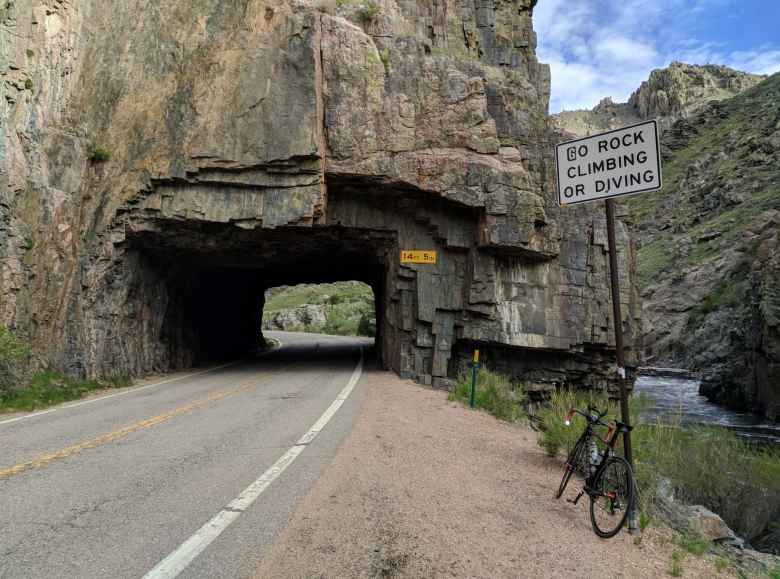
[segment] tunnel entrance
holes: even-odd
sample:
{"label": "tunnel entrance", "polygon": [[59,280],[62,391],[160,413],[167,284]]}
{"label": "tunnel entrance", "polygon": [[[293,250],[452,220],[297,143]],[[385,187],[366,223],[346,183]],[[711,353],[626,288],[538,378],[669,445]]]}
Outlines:
{"label": "tunnel entrance", "polygon": [[[321,330],[327,333],[343,333],[362,324],[362,332],[380,336],[376,343],[381,344],[382,318],[380,305],[384,291],[386,263],[393,245],[393,236],[339,227],[308,229],[297,228],[257,229],[247,230],[230,225],[184,221],[147,223],[143,228],[128,234],[126,244],[136,292],[154,293],[165,302],[160,340],[170,351],[170,367],[185,367],[236,358],[255,352],[264,343],[262,322],[266,295],[274,296],[271,288],[298,286],[303,283],[326,289],[319,296],[323,319]],[[353,303],[340,303],[346,295],[326,292],[337,285],[319,286],[310,284],[333,284],[353,279],[350,293]],[[381,346],[377,351],[381,359]]]}
{"label": "tunnel entrance", "polygon": [[[609,339],[606,312],[597,300],[584,299],[584,285],[594,278],[587,271],[606,272],[606,256],[587,244],[570,243],[560,259],[536,221],[508,222],[469,205],[468,195],[455,202],[393,183],[346,177],[328,179],[326,205],[317,205],[306,190],[225,185],[244,174],[221,170],[218,183],[156,182],[122,207],[87,273],[94,278],[85,310],[84,373],[95,376],[116,374],[138,375],[240,357],[257,350],[263,339],[262,318],[266,291],[274,287],[354,281],[366,283],[374,294],[376,320],[375,350],[379,364],[403,377],[436,387],[449,387],[477,343],[485,358],[503,361],[522,380],[534,381],[540,388],[574,379],[605,386],[610,382],[610,359],[596,350]],[[424,250],[438,257],[431,263],[402,263],[400,250]],[[566,324],[567,319],[588,319],[586,325]],[[526,352],[521,363],[516,353]],[[516,210],[525,216],[525,205]]]}
{"label": "tunnel entrance", "polygon": [[262,317],[262,330],[267,331],[292,331],[347,336],[376,337],[376,313],[377,307],[372,287],[358,280],[323,284],[301,284],[293,286],[279,286],[265,290]]}

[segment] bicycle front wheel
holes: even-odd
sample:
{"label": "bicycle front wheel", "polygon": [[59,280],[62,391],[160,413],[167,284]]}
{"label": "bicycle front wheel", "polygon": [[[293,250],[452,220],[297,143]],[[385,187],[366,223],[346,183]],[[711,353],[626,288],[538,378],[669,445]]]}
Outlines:
{"label": "bicycle front wheel", "polygon": [[582,467],[586,460],[586,442],[584,438],[580,438],[568,455],[563,476],[556,495],[556,499],[559,499],[563,494],[574,472]]}
{"label": "bicycle front wheel", "polygon": [[633,472],[627,461],[620,457],[613,457],[608,459],[606,464],[599,471],[591,487],[590,498],[590,516],[593,529],[598,536],[604,538],[610,538],[616,535],[624,525],[629,512],[633,508],[635,486]]}

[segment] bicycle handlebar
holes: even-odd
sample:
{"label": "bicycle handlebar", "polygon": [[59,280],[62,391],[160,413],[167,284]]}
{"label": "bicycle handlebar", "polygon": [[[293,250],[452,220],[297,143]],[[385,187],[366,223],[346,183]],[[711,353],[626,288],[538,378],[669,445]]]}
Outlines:
{"label": "bicycle handlebar", "polygon": [[574,414],[579,414],[585,418],[591,424],[600,425],[606,427],[610,426],[601,420],[608,413],[608,409],[602,412],[593,406],[588,406],[588,413],[582,411],[575,408],[570,409],[565,420],[566,425],[570,424]]}

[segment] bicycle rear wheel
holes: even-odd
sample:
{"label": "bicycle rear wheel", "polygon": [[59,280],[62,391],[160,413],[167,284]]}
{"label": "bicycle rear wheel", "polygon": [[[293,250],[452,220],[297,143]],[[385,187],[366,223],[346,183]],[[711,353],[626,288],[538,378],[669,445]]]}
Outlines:
{"label": "bicycle rear wheel", "polygon": [[604,467],[600,469],[591,487],[590,498],[590,516],[593,529],[598,536],[604,538],[610,538],[616,535],[622,528],[630,511],[633,506],[635,486],[633,472],[627,461],[620,457],[613,457],[608,459]]}
{"label": "bicycle rear wheel", "polygon": [[559,499],[563,494],[572,476],[576,470],[581,469],[586,459],[586,441],[584,437],[581,437],[570,452],[567,459],[563,476],[556,495],[556,499]]}

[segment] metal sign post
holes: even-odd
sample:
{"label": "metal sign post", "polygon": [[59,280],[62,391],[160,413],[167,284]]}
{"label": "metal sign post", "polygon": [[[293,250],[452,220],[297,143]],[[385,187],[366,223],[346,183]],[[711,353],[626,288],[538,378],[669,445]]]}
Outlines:
{"label": "metal sign post", "polygon": [[[630,427],[630,414],[626,378],[623,332],[615,224],[614,197],[649,191],[655,191],[661,189],[661,162],[657,124],[654,120],[559,144],[555,149],[559,203],[563,207],[567,205],[605,199],[606,219],[617,368],[620,397],[621,421]],[[624,435],[624,456],[633,468],[633,461],[630,432],[626,431]],[[636,513],[633,508],[629,514],[629,530],[633,532],[637,529]]]}
{"label": "metal sign post", "polygon": [[[606,199],[606,222],[609,251],[611,286],[611,297],[612,301],[617,364],[618,368],[618,378],[620,393],[621,421],[630,427],[630,414],[626,384],[622,319],[620,300],[619,273],[617,259],[617,249],[615,237],[614,204],[614,199]],[[633,468],[632,452],[630,432],[626,431],[624,435],[624,454],[626,459]]]}
{"label": "metal sign post", "polygon": [[473,408],[475,407],[475,402],[477,383],[477,379],[478,371],[480,366],[479,361],[479,350],[474,350],[473,359],[471,364],[472,370],[472,379],[470,395],[470,407]]}

